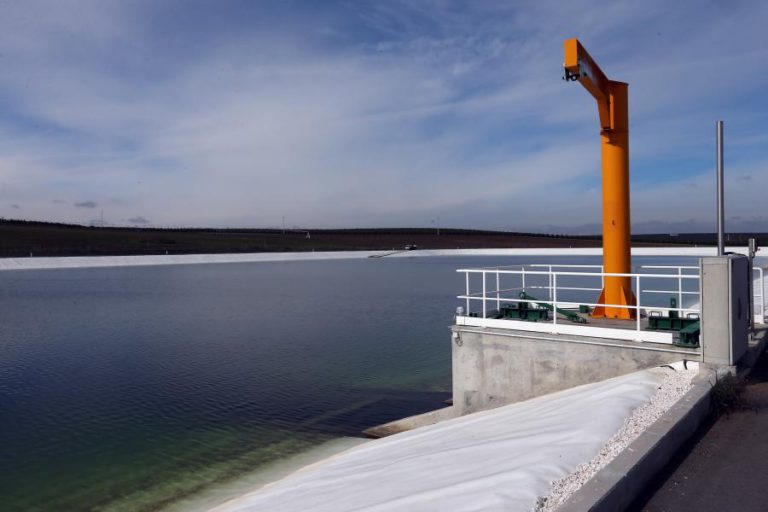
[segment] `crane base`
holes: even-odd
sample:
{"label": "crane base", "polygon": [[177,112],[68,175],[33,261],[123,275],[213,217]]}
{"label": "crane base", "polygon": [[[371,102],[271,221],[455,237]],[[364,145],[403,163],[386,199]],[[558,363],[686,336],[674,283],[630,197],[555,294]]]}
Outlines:
{"label": "crane base", "polygon": [[[607,318],[633,320],[636,319],[637,310],[630,308],[598,305],[593,311],[590,316],[594,318]],[[614,303],[619,305],[634,306],[637,302],[631,289],[628,290],[621,286],[619,296],[620,300]],[[598,300],[598,304],[605,304],[606,289],[604,287]]]}

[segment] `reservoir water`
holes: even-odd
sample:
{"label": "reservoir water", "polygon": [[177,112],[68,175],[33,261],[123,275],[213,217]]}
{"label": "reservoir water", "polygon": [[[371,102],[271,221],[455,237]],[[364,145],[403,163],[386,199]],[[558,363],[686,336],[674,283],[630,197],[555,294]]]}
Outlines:
{"label": "reservoir water", "polygon": [[[531,263],[531,257],[434,257],[264,263],[20,271],[0,273],[0,475],[0,500],[3,511],[157,510],[214,485],[340,437],[356,436],[367,427],[439,407],[450,394],[450,324],[465,283],[456,268]],[[598,264],[599,258],[536,258],[536,262]],[[678,265],[695,261],[675,259]]]}

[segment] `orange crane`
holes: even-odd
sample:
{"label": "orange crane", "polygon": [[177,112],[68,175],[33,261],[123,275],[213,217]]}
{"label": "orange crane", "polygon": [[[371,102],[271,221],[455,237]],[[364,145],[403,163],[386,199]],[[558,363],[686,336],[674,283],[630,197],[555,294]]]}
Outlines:
{"label": "orange crane", "polygon": [[[628,84],[608,79],[576,38],[564,41],[564,80],[569,81],[579,81],[597,101],[601,131],[602,165],[603,264],[605,273],[626,274],[631,273],[631,250],[629,176]],[[625,306],[634,306],[636,302],[630,276],[605,276],[603,291],[591,316],[598,318],[636,319],[636,310]]]}

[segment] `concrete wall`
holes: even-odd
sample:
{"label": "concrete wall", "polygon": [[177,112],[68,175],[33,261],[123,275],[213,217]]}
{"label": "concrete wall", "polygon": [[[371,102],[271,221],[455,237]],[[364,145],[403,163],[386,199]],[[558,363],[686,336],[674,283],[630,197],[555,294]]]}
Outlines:
{"label": "concrete wall", "polygon": [[590,383],[684,359],[701,361],[700,351],[678,348],[668,344],[643,343],[560,335],[545,335],[511,330],[454,326],[452,330],[453,376],[453,405],[459,415],[492,408],[580,385]]}

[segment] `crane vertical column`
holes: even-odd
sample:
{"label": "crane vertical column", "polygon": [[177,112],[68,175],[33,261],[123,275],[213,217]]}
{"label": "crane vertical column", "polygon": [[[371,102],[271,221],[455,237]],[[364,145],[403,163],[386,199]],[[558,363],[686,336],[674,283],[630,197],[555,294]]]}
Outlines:
{"label": "crane vertical column", "polygon": [[[611,130],[602,129],[601,134],[602,158],[603,234],[603,256],[605,273],[631,273],[631,246],[630,223],[628,103],[628,84],[611,80],[609,84],[610,109],[612,120]],[[606,276],[604,288],[598,304],[631,305],[635,303],[630,277],[616,277]],[[592,315],[613,318],[634,318],[634,310],[626,308],[606,307],[598,307]]]}

